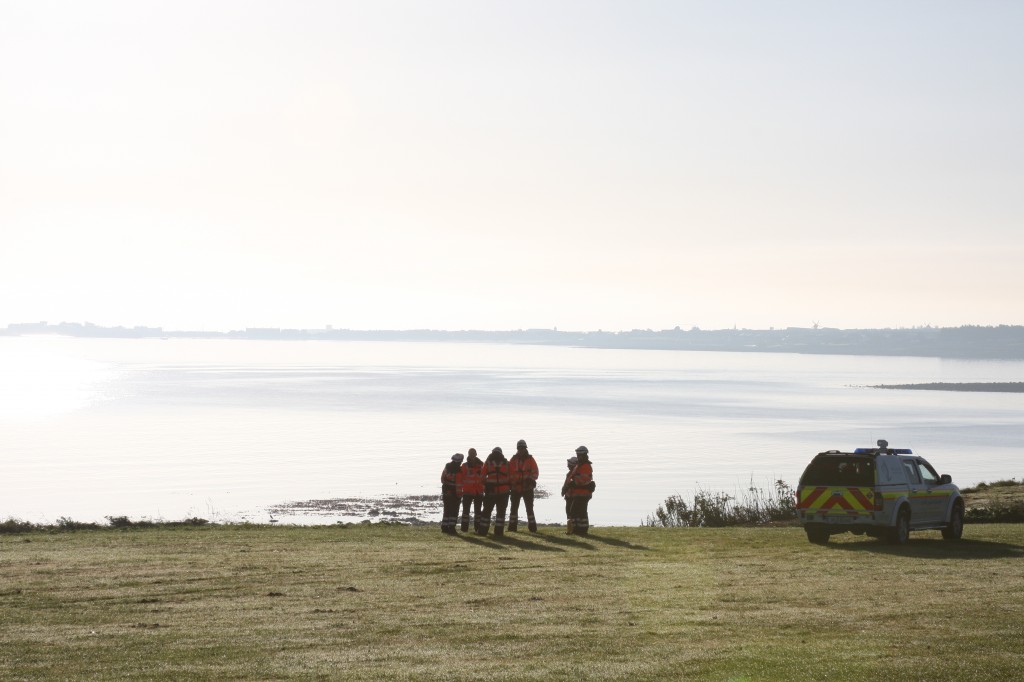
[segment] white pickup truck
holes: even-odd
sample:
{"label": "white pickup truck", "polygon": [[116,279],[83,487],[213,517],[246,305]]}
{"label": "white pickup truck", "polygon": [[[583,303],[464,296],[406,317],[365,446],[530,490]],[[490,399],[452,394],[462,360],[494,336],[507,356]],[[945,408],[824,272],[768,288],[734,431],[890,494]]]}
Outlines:
{"label": "white pickup truck", "polygon": [[939,529],[946,540],[960,540],[963,531],[964,503],[957,486],[953,484],[949,475],[940,475],[924,458],[914,455],[910,449],[889,449],[887,441],[879,440],[877,448],[859,448],[850,453],[833,450],[820,453],[810,462],[800,479],[797,490],[797,514],[811,543],[826,544],[832,534],[848,532],[886,539],[893,544],[907,544],[911,530]]}

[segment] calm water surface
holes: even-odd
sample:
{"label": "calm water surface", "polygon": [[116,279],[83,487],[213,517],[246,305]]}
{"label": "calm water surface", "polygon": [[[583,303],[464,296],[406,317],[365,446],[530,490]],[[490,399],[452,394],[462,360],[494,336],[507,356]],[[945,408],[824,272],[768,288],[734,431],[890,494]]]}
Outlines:
{"label": "calm water surface", "polygon": [[[102,340],[43,337],[0,339],[0,516],[50,523],[60,517],[101,521],[106,515],[171,519],[198,516],[220,521],[269,521],[272,506],[303,500],[437,494],[441,469],[452,453],[474,447],[484,455],[498,444],[510,455],[518,438],[525,438],[541,469],[541,486],[554,494],[536,504],[542,523],[564,519],[559,491],[567,459],[581,442],[590,448],[598,487],[591,509],[594,524],[637,525],[669,495],[704,488],[732,493],[782,479],[794,485],[805,463],[820,450],[872,445],[880,437],[924,455],[961,485],[1020,476],[1024,428],[1024,394],[1001,394],[875,390],[869,384],[947,381],[1024,381],[1024,363],[850,356],[584,349],[513,345],[215,340]],[[289,517],[283,521],[330,523],[351,518],[337,514]]]}

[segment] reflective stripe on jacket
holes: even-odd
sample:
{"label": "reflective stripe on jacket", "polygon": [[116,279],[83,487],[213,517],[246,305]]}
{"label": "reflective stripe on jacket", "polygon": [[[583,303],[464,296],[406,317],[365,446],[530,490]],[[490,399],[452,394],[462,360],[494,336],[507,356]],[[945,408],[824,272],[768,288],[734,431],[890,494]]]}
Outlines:
{"label": "reflective stripe on jacket", "polygon": [[591,463],[578,463],[570,474],[570,494],[574,496],[584,496],[589,497],[593,495],[590,486],[593,480],[593,475]]}
{"label": "reflective stripe on jacket", "polygon": [[510,492],[509,465],[509,461],[487,461],[484,467],[485,479],[485,485],[487,492],[492,492],[498,494],[504,494]]}
{"label": "reflective stripe on jacket", "polygon": [[459,472],[459,476],[462,486],[462,495],[478,495],[484,493],[484,468],[483,463],[478,460],[475,466],[467,462],[463,464]]}
{"label": "reflective stripe on jacket", "polygon": [[539,468],[533,456],[528,453],[518,453],[511,458],[509,465],[509,469],[510,483],[513,490],[518,493],[533,490],[539,475]]}

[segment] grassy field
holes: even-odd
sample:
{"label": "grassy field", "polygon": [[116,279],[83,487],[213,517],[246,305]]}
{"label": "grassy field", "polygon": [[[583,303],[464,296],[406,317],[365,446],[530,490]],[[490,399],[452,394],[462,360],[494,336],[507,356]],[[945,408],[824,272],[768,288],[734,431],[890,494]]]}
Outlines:
{"label": "grassy field", "polygon": [[365,526],[313,527],[223,526],[0,534],[0,679],[68,679],[253,680],[278,679],[403,680],[683,680],[1024,680],[1024,525],[969,525],[961,543],[943,542],[938,532],[916,533],[907,547],[894,548],[869,539],[840,536],[824,547],[809,544],[800,528],[599,528],[588,538],[567,537],[554,527],[497,540],[444,536],[435,527]]}

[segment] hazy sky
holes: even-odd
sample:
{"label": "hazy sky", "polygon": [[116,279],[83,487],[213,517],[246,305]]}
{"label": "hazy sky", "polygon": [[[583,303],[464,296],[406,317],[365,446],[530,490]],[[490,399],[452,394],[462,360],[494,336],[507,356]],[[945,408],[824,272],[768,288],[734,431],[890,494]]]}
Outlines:
{"label": "hazy sky", "polygon": [[192,2],[0,0],[0,324],[39,320],[214,329],[251,327],[654,329],[792,326],[866,327],[1024,323],[1024,2],[639,1]]}

